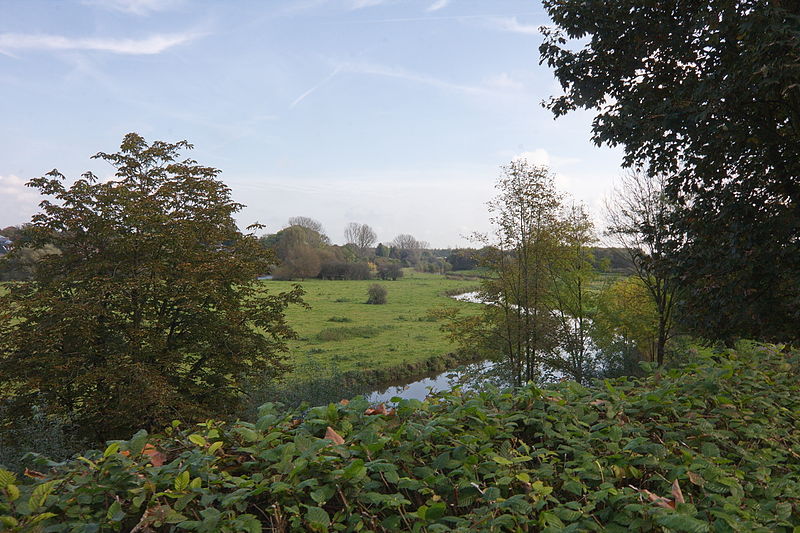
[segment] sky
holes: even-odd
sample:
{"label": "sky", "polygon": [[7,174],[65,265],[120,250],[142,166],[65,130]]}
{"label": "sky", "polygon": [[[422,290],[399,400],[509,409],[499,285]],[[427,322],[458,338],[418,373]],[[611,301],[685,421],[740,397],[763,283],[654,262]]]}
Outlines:
{"label": "sky", "polygon": [[73,180],[89,169],[107,179],[114,174],[110,165],[89,159],[97,151],[116,152],[125,133],[138,132],[147,140],[190,141],[196,148],[189,154],[201,164],[219,168],[235,200],[248,206],[236,217],[241,227],[259,221],[270,234],[286,226],[289,216],[307,216],[320,220],[334,243],[343,243],[348,222],[368,223],[385,243],[403,232],[441,248],[470,245],[469,235],[490,230],[486,203],[493,197],[501,166],[519,157],[550,166],[560,190],[586,204],[601,226],[603,200],[620,174],[621,150],[595,146],[590,140],[591,113],[576,112],[556,120],[540,103],[561,91],[549,68],[539,64],[540,26],[551,24],[537,0],[271,0],[267,1],[109,0],[2,0],[0,10],[0,227],[28,222],[41,198],[24,183],[55,168]]}

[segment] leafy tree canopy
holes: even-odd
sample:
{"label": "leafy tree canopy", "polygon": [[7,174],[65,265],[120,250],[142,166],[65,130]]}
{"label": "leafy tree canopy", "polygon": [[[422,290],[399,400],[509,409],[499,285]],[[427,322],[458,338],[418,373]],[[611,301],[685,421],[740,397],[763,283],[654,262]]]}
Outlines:
{"label": "leafy tree canopy", "polygon": [[32,217],[30,246],[35,249],[52,243],[61,251],[37,262],[33,281],[19,284],[0,299],[4,319],[0,324],[0,380],[4,397],[19,406],[18,415],[35,406],[75,424],[86,438],[99,439],[128,435],[135,427],[159,427],[178,416],[194,419],[231,412],[238,405],[245,379],[267,379],[284,371],[285,340],[293,335],[282,314],[288,304],[300,301],[301,289],[271,296],[253,282],[275,259],[253,236],[239,232],[232,216],[244,206],[233,201],[229,190],[218,178],[220,171],[178,156],[190,143],[146,142],[139,134],[126,134],[118,153],[98,153],[94,158],[109,162],[116,170],[115,178],[104,183],[88,172],[68,188],[57,169],[28,183],[50,198],[41,203],[42,212]]}
{"label": "leafy tree canopy", "polygon": [[683,298],[685,314],[694,330],[711,338],[753,335],[764,338],[796,338],[800,316],[800,216],[797,207],[800,196],[800,3],[788,0],[723,0],[656,3],[631,0],[608,2],[597,0],[545,0],[544,5],[556,26],[545,29],[545,40],[540,49],[543,61],[553,68],[565,93],[546,103],[558,117],[578,108],[598,110],[593,125],[594,142],[624,146],[626,165],[645,165],[652,174],[663,173],[670,176],[666,191],[678,204],[674,223],[681,237],[672,243],[676,261],[674,272],[689,289]]}

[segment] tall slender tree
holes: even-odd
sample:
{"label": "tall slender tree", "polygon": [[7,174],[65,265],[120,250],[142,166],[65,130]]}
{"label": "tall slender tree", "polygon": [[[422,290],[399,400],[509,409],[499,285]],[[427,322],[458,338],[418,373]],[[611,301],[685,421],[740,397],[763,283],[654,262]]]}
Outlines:
{"label": "tall slender tree", "polygon": [[657,323],[654,328],[657,332],[655,348],[655,359],[658,365],[663,365],[666,344],[672,334],[675,318],[674,309],[679,291],[679,282],[670,269],[671,251],[680,237],[674,234],[672,218],[675,214],[675,204],[668,199],[665,189],[668,180],[663,174],[652,175],[639,171],[631,171],[621,177],[621,182],[606,205],[608,223],[606,234],[613,239],[615,244],[622,247],[630,260],[636,276],[647,291],[654,305]]}

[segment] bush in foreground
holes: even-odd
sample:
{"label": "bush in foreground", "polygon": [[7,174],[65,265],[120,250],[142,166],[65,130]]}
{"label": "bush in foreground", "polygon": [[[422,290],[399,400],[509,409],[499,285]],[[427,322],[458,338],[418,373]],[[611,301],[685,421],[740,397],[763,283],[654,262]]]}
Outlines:
{"label": "bush in foreground", "polygon": [[590,389],[566,382],[545,390],[534,387],[472,395],[456,392],[437,395],[425,402],[400,400],[395,410],[370,406],[362,399],[292,413],[268,404],[261,408],[257,423],[210,422],[184,430],[171,429],[161,436],[141,432],[128,442],[110,442],[107,448],[63,464],[50,464],[47,473],[24,478],[0,471],[0,522],[10,531],[41,528],[51,531],[213,531],[448,530],[609,531],[789,531],[800,524],[800,386],[800,355],[765,346],[743,346],[729,353],[699,355],[696,365],[661,372],[644,380],[618,379]]}

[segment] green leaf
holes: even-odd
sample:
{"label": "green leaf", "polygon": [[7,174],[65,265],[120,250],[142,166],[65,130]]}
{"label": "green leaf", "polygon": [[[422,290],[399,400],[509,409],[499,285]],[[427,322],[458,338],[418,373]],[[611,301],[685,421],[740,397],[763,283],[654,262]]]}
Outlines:
{"label": "green leaf", "polygon": [[174,487],[176,491],[181,492],[185,490],[189,486],[190,480],[190,475],[188,470],[185,470],[175,477],[174,483]]}
{"label": "green leaf", "polygon": [[139,430],[128,442],[128,449],[132,456],[139,455],[142,451],[148,439],[148,432],[145,430]]}
{"label": "green leaf", "polygon": [[53,480],[37,485],[34,489],[29,499],[28,504],[32,511],[38,509],[44,505],[48,496],[52,493],[52,491],[59,480]]}
{"label": "green leaf", "polygon": [[329,500],[335,493],[335,488],[330,485],[324,485],[318,489],[311,492],[310,495],[315,502],[319,504],[323,504]]}
{"label": "green leaf", "polygon": [[125,518],[126,514],[122,509],[122,507],[119,501],[114,501],[107,511],[106,516],[108,519],[114,522],[120,522]]}
{"label": "green leaf", "polygon": [[202,478],[198,477],[196,477],[190,482],[189,487],[190,488],[194,489],[201,488],[202,484]]}
{"label": "green leaf", "polygon": [[11,516],[0,516],[0,524],[11,527],[16,527],[19,523],[15,517]]}
{"label": "green leaf", "polygon": [[103,454],[103,457],[106,458],[118,452],[120,447],[120,443],[118,442],[112,442],[106,449]]}
{"label": "green leaf", "polygon": [[440,519],[445,514],[446,510],[446,504],[442,502],[438,502],[429,506],[425,512],[424,519],[431,521],[436,521]]}
{"label": "green leaf", "polygon": [[246,442],[254,442],[260,439],[261,435],[257,432],[249,428],[245,427],[239,427],[235,430]]}
{"label": "green leaf", "polygon": [[216,441],[210,445],[207,451],[208,455],[214,455],[223,445],[223,441]]}
{"label": "green leaf", "polygon": [[327,529],[330,524],[330,518],[327,512],[323,509],[319,507],[313,506],[308,506],[306,514],[306,518],[311,525]]}
{"label": "green leaf", "polygon": [[6,493],[10,502],[12,502],[18,499],[20,495],[20,491],[18,487],[14,484],[10,484],[5,487]]}
{"label": "green leaf", "polygon": [[679,532],[692,533],[705,533],[709,531],[709,524],[688,515],[676,513],[669,513],[659,516],[656,520],[658,524]]}
{"label": "green leaf", "polygon": [[11,472],[6,470],[0,469],[0,489],[4,489],[7,485],[14,484],[16,480],[16,475]]}
{"label": "green leaf", "polygon": [[188,440],[196,445],[202,447],[206,447],[207,443],[206,439],[202,436],[198,434],[192,434],[188,436]]}

